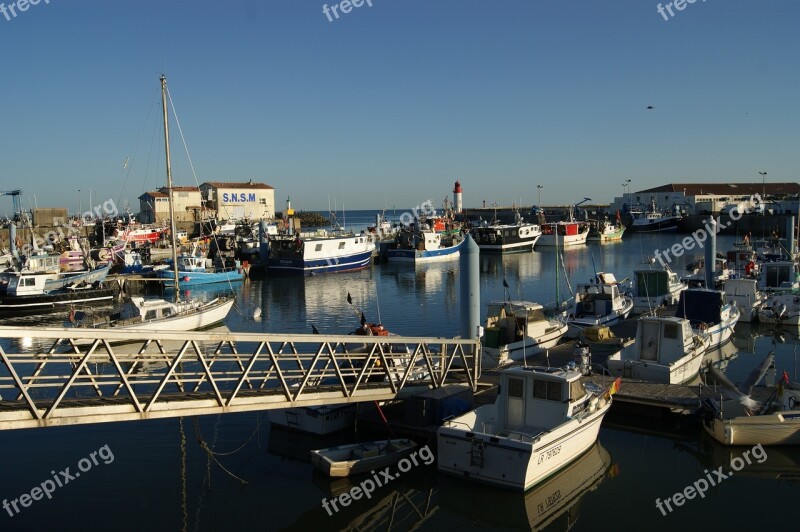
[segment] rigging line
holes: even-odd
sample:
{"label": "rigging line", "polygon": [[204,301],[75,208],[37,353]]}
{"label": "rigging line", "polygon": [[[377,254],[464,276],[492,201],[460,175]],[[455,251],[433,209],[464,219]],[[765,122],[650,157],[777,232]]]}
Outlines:
{"label": "rigging line", "polygon": [[[168,87],[166,89],[167,95],[176,123],[191,170],[193,177],[198,188],[200,186],[195,169],[184,135],[177,113],[174,103],[171,97],[171,93]],[[211,233],[219,254],[220,248],[216,233]],[[234,293],[233,285],[229,276],[227,279],[231,293]],[[203,207],[205,202],[202,198],[202,192],[201,194],[201,208]]]}

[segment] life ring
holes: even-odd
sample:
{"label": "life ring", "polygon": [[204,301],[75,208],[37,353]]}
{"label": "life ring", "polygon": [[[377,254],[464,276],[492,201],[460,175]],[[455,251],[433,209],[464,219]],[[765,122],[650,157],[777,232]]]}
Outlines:
{"label": "life ring", "polygon": [[755,267],[755,263],[753,261],[749,261],[745,267],[745,272],[747,275],[751,275]]}
{"label": "life ring", "polygon": [[789,397],[788,404],[790,409],[793,411],[800,402],[793,395]]}

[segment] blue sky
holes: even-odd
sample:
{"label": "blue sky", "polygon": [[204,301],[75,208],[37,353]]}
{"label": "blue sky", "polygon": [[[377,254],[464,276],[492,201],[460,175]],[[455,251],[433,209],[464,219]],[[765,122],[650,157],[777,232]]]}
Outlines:
{"label": "blue sky", "polygon": [[[603,203],[622,193],[622,182],[630,178],[635,190],[672,182],[760,182],[759,169],[767,171],[769,181],[797,181],[800,70],[799,3],[793,1],[697,0],[666,22],[652,0],[572,1],[373,0],[329,23],[318,0],[135,1],[45,0],[8,20],[0,14],[0,78],[4,87],[0,123],[0,190],[23,189],[25,205],[86,207],[90,187],[95,198],[128,200],[136,212],[139,194],[165,183],[158,75],[165,72],[199,180],[255,180],[274,185],[279,208],[290,194],[295,208],[326,209],[330,198],[350,209],[414,206],[431,197],[438,206],[458,178],[463,184],[465,205],[536,203],[536,185],[541,183],[543,204],[562,204],[588,197]],[[195,184],[173,121],[173,174],[177,185]],[[11,213],[11,199],[0,195],[0,213]]]}

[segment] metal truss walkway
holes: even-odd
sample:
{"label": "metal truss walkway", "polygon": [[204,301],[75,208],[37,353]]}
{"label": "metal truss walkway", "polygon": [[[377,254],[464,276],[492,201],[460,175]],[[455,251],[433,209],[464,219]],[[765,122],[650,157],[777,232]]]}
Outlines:
{"label": "metal truss walkway", "polygon": [[0,430],[150,419],[394,399],[456,382],[476,388],[480,370],[480,343],[474,340],[410,337],[295,335],[249,333],[187,332],[137,333],[124,331],[65,328],[40,328],[0,327],[0,336],[12,347],[0,350]]}

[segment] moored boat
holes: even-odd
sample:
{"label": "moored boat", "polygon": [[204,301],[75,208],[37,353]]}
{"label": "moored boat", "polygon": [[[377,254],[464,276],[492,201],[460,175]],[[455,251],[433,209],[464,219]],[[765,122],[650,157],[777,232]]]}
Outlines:
{"label": "moored boat", "polygon": [[343,477],[371,472],[394,464],[413,451],[416,447],[416,443],[408,439],[393,439],[344,445],[311,451],[311,460],[313,465],[324,474],[333,477]]}
{"label": "moored boat", "polygon": [[655,201],[653,200],[648,211],[644,212],[631,212],[633,219],[632,223],[628,226],[628,230],[632,232],[649,232],[676,231],[682,218],[677,208],[672,212],[658,210]]}
{"label": "moored boat", "polygon": [[394,246],[386,251],[386,255],[389,262],[424,263],[445,261],[458,259],[460,251],[466,240],[457,235],[444,235],[434,230],[425,229],[416,231],[402,231],[398,236]]}
{"label": "moored boat", "polygon": [[517,211],[514,224],[503,224],[497,223],[473,227],[471,233],[482,252],[507,253],[532,251],[542,233],[539,225],[525,222]]}
{"label": "moored boat", "polygon": [[368,235],[348,233],[329,233],[323,229],[313,232],[306,232],[290,234],[269,235],[269,258],[268,267],[270,274],[309,275],[328,273],[337,273],[362,270],[370,266],[375,248],[373,238]]}
{"label": "moored boat", "polygon": [[484,405],[470,412],[447,421],[437,431],[438,455],[437,466],[439,471],[473,481],[486,483],[518,490],[527,490],[571,463],[596,442],[601,422],[611,405],[611,395],[619,385],[619,380],[615,381],[612,389],[603,389],[591,383],[581,384],[581,372],[568,368],[514,367],[501,371],[500,393],[494,404]]}
{"label": "moored boat", "polygon": [[569,335],[576,336],[583,329],[593,326],[611,326],[628,317],[633,308],[633,299],[620,290],[620,284],[611,273],[598,272],[595,279],[591,279],[591,283],[578,285],[575,294],[574,302],[567,319],[567,323],[570,327]]}
{"label": "moored boat", "polygon": [[710,336],[710,342],[707,349],[712,349],[727,342],[733,333],[734,326],[740,318],[740,313],[736,303],[727,302],[723,291],[700,288],[691,288],[682,292],[676,313],[676,317],[689,319],[696,334],[706,334]]}
{"label": "moored boat", "polygon": [[561,221],[557,222],[547,223],[541,225],[542,235],[538,242],[539,246],[557,246],[561,248],[566,247],[585,244],[589,233],[589,225],[587,222],[573,221]]}
{"label": "moored boat", "polygon": [[269,410],[269,419],[271,424],[302,432],[319,435],[327,435],[353,428],[355,421],[357,409],[357,404],[326,405],[311,407],[300,407],[275,410]]}
{"label": "moored boat", "polygon": [[525,357],[538,354],[549,348],[554,347],[569,329],[563,321],[546,318],[542,305],[527,301],[492,301],[488,306],[486,326],[482,340],[483,368],[490,368],[516,361],[523,361]]}
{"label": "moored boat", "polygon": [[664,264],[663,268],[642,270],[635,270],[632,286],[633,313],[638,314],[652,311],[661,306],[673,306],[678,303],[682,291],[687,289],[688,285],[680,280],[677,274]]}
{"label": "moored boat", "polygon": [[609,356],[606,362],[608,369],[612,375],[668,384],[683,384],[691,381],[698,377],[704,354],[709,346],[710,336],[695,334],[688,319],[674,317],[643,316],[637,323],[636,342]]}

